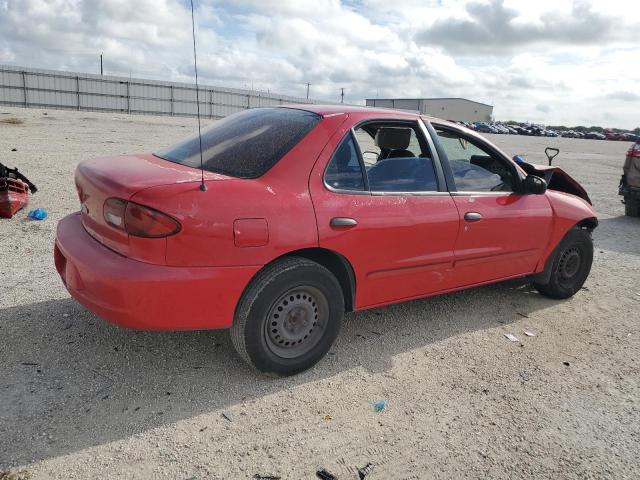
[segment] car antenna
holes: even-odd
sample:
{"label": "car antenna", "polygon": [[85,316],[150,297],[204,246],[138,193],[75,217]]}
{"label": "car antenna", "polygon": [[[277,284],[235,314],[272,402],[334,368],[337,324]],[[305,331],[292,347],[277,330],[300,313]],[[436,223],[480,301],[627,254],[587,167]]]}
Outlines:
{"label": "car antenna", "polygon": [[192,27],[194,61],[194,65],[196,89],[197,118],[198,120],[198,128],[199,150],[200,154],[201,176],[201,183],[199,189],[203,192],[207,190],[204,180],[203,157],[200,110],[199,105],[199,96],[198,77],[197,66],[196,43],[195,33],[194,10],[193,0],[190,0],[191,9]]}

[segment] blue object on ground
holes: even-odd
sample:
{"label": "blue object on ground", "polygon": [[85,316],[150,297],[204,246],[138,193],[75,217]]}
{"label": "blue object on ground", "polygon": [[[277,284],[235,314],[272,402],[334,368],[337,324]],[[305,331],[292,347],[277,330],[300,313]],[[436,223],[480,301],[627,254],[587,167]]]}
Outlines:
{"label": "blue object on ground", "polygon": [[374,403],[373,406],[375,411],[378,412],[384,411],[386,407],[386,403],[384,400]]}
{"label": "blue object on ground", "polygon": [[48,213],[43,209],[41,208],[37,208],[39,209],[31,210],[28,214],[28,218],[29,218],[36,220],[43,220],[47,218],[48,217]]}

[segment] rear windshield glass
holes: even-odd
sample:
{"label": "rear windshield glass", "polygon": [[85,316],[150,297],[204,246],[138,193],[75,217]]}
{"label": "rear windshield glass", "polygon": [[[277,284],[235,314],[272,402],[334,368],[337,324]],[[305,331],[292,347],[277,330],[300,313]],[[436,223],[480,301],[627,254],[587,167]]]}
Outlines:
{"label": "rear windshield glass", "polygon": [[[317,124],[321,117],[315,113],[289,108],[255,108],[232,115],[218,121],[202,132],[203,165],[205,170],[226,175],[243,178],[253,178],[261,176],[275,164],[309,132]],[[159,158],[200,169],[200,147],[197,135],[156,154]]]}

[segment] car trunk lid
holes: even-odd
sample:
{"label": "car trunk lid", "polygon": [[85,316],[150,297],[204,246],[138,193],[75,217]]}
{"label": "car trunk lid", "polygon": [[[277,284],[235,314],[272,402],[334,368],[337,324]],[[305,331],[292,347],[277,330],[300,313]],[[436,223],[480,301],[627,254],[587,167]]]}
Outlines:
{"label": "car trunk lid", "polygon": [[[91,236],[106,246],[123,255],[154,263],[164,261],[164,253],[165,239],[143,239],[130,236],[123,230],[114,227],[106,222],[103,212],[104,203],[109,198],[117,198],[128,201],[135,194],[147,188],[179,183],[200,183],[202,172],[198,169],[170,162],[149,154],[97,158],[81,162],[76,169],[75,182],[81,204],[81,214],[83,226]],[[209,181],[229,179],[231,177],[204,171],[204,181]]]}

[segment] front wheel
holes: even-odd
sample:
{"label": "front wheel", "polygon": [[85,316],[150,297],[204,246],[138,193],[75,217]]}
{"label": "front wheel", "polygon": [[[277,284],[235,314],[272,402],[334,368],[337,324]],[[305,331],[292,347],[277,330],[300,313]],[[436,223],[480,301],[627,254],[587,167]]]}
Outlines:
{"label": "front wheel", "polygon": [[344,314],[344,297],[339,283],[333,274],[322,266],[305,258],[288,257],[268,266],[255,277],[243,295],[237,307],[234,323],[231,329],[231,339],[236,350],[245,361],[261,372],[275,376],[293,375],[311,367],[325,356],[336,338],[341,326]]}
{"label": "front wheel", "polygon": [[549,282],[544,284],[533,282],[534,287],[542,294],[553,299],[564,299],[573,296],[584,284],[590,272],[593,259],[593,244],[590,232],[584,229],[576,228],[569,231],[560,243],[553,259],[551,275]]}

